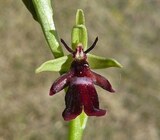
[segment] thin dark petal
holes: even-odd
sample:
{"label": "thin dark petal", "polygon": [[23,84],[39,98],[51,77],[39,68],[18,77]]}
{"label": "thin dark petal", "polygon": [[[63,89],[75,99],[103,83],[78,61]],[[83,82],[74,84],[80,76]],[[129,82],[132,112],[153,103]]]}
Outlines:
{"label": "thin dark petal", "polygon": [[85,86],[81,87],[81,96],[84,107],[84,112],[89,116],[102,116],[106,114],[106,111],[101,109],[99,109],[99,104],[98,97],[97,93],[93,84],[92,84]]}
{"label": "thin dark petal", "polygon": [[71,71],[69,72],[64,74],[57,79],[52,85],[50,89],[50,91],[49,95],[53,95],[58,92],[65,88],[67,85],[68,87],[68,84],[73,75],[73,72]]}
{"label": "thin dark petal", "polygon": [[98,40],[98,38],[97,36],[94,42],[91,47],[86,50],[85,53],[87,54],[89,52],[95,47]]}
{"label": "thin dark petal", "polygon": [[115,92],[115,91],[112,87],[110,83],[107,79],[100,75],[92,71],[91,70],[91,75],[93,76],[91,76],[94,83],[95,84],[106,90],[110,92]]}
{"label": "thin dark petal", "polygon": [[79,91],[78,87],[75,85],[73,85],[69,87],[67,92],[65,98],[66,107],[62,114],[62,115],[64,119],[64,120],[69,121],[75,118],[79,115],[81,114],[82,110],[82,105]]}

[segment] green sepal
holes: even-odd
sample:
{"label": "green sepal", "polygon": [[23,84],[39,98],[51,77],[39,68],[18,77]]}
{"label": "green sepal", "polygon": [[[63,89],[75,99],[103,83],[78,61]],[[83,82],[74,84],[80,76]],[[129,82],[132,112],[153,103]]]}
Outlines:
{"label": "green sepal", "polygon": [[70,66],[72,62],[72,55],[68,55],[66,56],[65,56],[55,59],[44,62],[41,66],[37,68],[35,72],[37,73],[47,71],[63,72],[67,72],[70,68]]}
{"label": "green sepal", "polygon": [[121,68],[122,66],[120,63],[113,59],[109,58],[107,58],[103,57],[90,54],[87,54],[87,60],[89,64],[91,69],[100,69],[112,67],[116,67]]}
{"label": "green sepal", "polygon": [[78,9],[76,15],[76,25],[85,25],[85,18],[84,13],[82,9]]}
{"label": "green sepal", "polygon": [[72,49],[75,50],[78,44],[81,43],[82,43],[82,44],[84,48],[85,51],[87,49],[88,41],[88,37],[87,30],[85,24],[85,19],[83,11],[80,9],[78,11],[77,9],[76,18],[76,23],[72,30],[71,38],[72,42]]}

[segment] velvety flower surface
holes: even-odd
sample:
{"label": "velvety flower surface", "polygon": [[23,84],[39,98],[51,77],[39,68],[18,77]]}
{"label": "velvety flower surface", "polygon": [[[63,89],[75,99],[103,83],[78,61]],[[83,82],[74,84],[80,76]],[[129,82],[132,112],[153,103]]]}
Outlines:
{"label": "velvety flower surface", "polygon": [[66,87],[68,87],[67,92],[65,96],[65,101],[66,107],[62,114],[64,120],[69,121],[77,117],[77,116],[81,114],[82,110],[89,116],[102,116],[106,114],[106,110],[103,110],[99,108],[99,102],[97,93],[94,84],[99,86],[104,89],[110,92],[114,92],[111,85],[107,79],[100,75],[90,70],[87,60],[86,52],[87,54],[95,45],[98,39],[97,37],[97,39],[94,43],[87,51],[83,51],[82,44],[78,45],[76,50],[72,51],[62,40],[63,45],[64,44],[68,51],[70,51],[73,55],[74,60],[73,61],[71,65],[70,71],[64,74],[57,79],[53,84],[50,89],[50,95],[53,95]]}

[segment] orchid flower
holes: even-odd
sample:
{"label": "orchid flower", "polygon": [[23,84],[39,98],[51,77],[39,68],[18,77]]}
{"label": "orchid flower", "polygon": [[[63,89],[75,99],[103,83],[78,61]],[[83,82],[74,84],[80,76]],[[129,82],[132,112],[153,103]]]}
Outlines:
{"label": "orchid flower", "polygon": [[87,53],[92,50],[95,46],[98,40],[98,36],[92,46],[85,51],[84,52],[82,44],[78,44],[78,45],[75,51],[68,47],[66,43],[61,38],[61,41],[64,45],[67,50],[72,54],[73,60],[71,64],[70,70],[66,73],[62,75],[55,81],[51,87],[50,91],[50,95],[53,95],[60,91],[66,87],[68,87],[65,97],[65,101],[66,107],[62,114],[64,119],[64,120],[69,121],[75,118],[79,115],[81,114],[82,110],[89,116],[102,116],[106,114],[106,110],[99,109],[99,105],[98,96],[95,88],[94,85],[95,84],[110,92],[114,92],[111,85],[107,79],[100,75],[92,71],[91,70],[87,61]]}

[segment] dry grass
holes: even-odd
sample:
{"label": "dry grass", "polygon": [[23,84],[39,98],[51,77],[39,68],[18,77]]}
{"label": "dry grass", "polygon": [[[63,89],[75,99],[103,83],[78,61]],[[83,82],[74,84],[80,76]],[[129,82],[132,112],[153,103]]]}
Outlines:
{"label": "dry grass", "polygon": [[[160,2],[157,0],[123,0],[118,2],[117,0],[85,1],[73,1],[69,2],[54,0],[54,9],[56,24],[59,34],[63,38],[69,43],[71,29],[74,23],[76,9],[81,8],[85,11],[86,21],[89,33],[89,41],[92,42],[97,35],[99,36],[99,43],[93,53],[108,57],[114,57],[123,64],[124,68],[120,70],[115,68],[97,71],[110,79],[116,89],[118,94],[110,95],[98,87],[101,107],[109,109],[109,115],[101,118],[90,117],[84,136],[85,140],[160,140],[160,97],[159,93],[160,89],[160,81],[159,77],[160,71],[160,55],[160,38]],[[0,91],[1,95],[0,102],[0,140],[61,140],[66,139],[68,123],[62,120],[61,113],[64,108],[64,93],[62,92],[53,97],[48,97],[48,91],[52,82],[58,77],[58,74],[52,73],[42,73],[35,76],[34,69],[45,61],[52,58],[51,54],[44,39],[41,29],[38,24],[32,18],[30,14],[26,9],[21,1],[10,0],[6,0],[0,3]]]}

